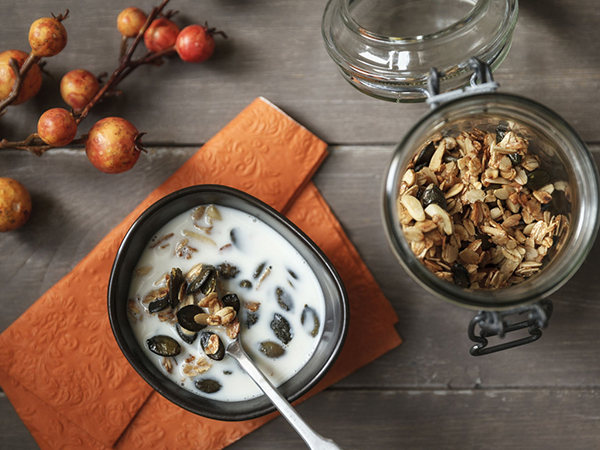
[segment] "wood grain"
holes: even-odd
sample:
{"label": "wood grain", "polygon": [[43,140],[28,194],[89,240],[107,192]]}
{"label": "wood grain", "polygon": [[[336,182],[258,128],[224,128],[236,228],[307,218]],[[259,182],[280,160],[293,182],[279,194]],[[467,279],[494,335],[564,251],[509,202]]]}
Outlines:
{"label": "wood grain", "polygon": [[[313,179],[401,318],[398,327],[405,344],[300,406],[299,410],[321,434],[333,438],[345,449],[456,449],[493,448],[596,449],[600,440],[599,415],[600,362],[597,326],[600,320],[598,262],[600,258],[600,243],[596,242],[586,262],[572,280],[554,295],[555,314],[539,343],[478,359],[468,355],[467,325],[474,312],[441,302],[420,288],[397,264],[386,242],[381,221],[380,202],[384,174],[394,146],[427,109],[424,105],[393,104],[372,99],[354,90],[342,78],[325,51],[320,32],[321,17],[326,1],[172,0],[170,7],[182,11],[175,19],[182,25],[206,21],[228,33],[229,40],[218,40],[214,59],[196,66],[173,59],[161,67],[142,67],[122,84],[123,95],[103,102],[81,126],[83,133],[99,118],[117,114],[131,120],[140,130],[149,132],[144,140],[153,147],[130,172],[115,176],[103,174],[92,168],[81,149],[54,150],[40,158],[16,151],[0,152],[0,175],[19,179],[31,192],[35,209],[26,228],[0,236],[0,333],[71,269],[144,198],[256,97],[263,95],[331,145],[331,154]],[[596,159],[600,163],[600,104],[596,99],[600,86],[600,11],[596,0],[523,0],[510,54],[494,76],[504,91],[528,96],[556,110],[590,143]],[[0,0],[3,22],[0,32],[1,49],[28,49],[27,33],[32,20],[70,8],[71,16],[66,22],[70,43],[61,54],[48,60],[47,68],[55,78],[45,78],[42,95],[10,111],[0,120],[0,137],[22,138],[35,130],[38,116],[49,107],[64,106],[57,91],[60,77],[69,70],[82,67],[96,73],[114,70],[119,40],[114,21],[124,4],[117,0]],[[306,447],[281,418],[235,443],[231,449],[300,449]],[[0,391],[0,449],[32,450],[38,448],[5,397]],[[136,5],[148,10],[157,0],[139,0]]]}
{"label": "wood grain", "polygon": [[[568,448],[580,450],[594,450],[598,448],[598,435],[600,396],[597,391],[532,389],[426,390],[421,389],[392,391],[370,390],[341,390],[329,389],[299,406],[298,411],[317,432],[336,441],[345,450],[360,450],[369,449],[454,450],[498,448],[561,450]],[[304,450],[306,446],[287,423],[280,417],[230,446],[230,450],[268,450],[273,449]],[[35,442],[27,434],[6,398],[0,397],[0,436],[0,448],[8,450],[37,450]]]}
{"label": "wood grain", "polygon": [[[325,0],[316,0],[263,2],[235,0],[203,0],[201,9],[195,0],[174,0],[171,7],[182,11],[177,19],[181,25],[205,21],[226,31],[230,39],[218,41],[215,57],[207,63],[195,65],[173,59],[162,67],[143,67],[123,83],[123,96],[106,102],[81,125],[84,132],[99,118],[118,114],[130,120],[141,130],[150,132],[145,141],[156,144],[200,144],[210,138],[253,99],[260,95],[267,97],[330,144],[396,143],[426,110],[424,105],[401,105],[375,100],[356,91],[343,80],[326,51],[321,37],[320,26]],[[550,106],[572,123],[587,141],[600,143],[600,132],[595,119],[600,114],[600,104],[589,97],[600,88],[599,58],[600,52],[600,11],[593,0],[529,0],[523,2],[511,52],[495,75],[503,90],[531,97]],[[28,49],[27,34],[30,23],[38,17],[69,8],[72,16],[65,22],[69,35],[69,43],[62,53],[48,60],[48,68],[56,79],[45,79],[44,95],[10,111],[0,123],[0,136],[20,139],[34,131],[39,114],[50,107],[63,106],[57,87],[61,76],[69,70],[80,67],[96,73],[115,70],[120,37],[115,28],[116,17],[123,4],[117,0],[107,0],[99,3],[91,0],[0,0],[3,16],[12,18],[4,22],[0,38],[4,48]],[[143,0],[136,3],[147,11],[157,1]]]}
{"label": "wood grain", "polygon": [[[481,358],[473,358],[468,353],[467,325],[474,312],[444,303],[423,290],[398,265],[388,247],[381,220],[380,201],[383,179],[393,146],[343,146],[330,148],[330,154],[313,179],[401,318],[397,329],[405,340],[404,345],[339,383],[346,388],[386,386],[392,388],[422,386],[439,388],[510,387],[599,387],[600,364],[590,364],[590,348],[600,347],[600,338],[595,331],[600,315],[600,308],[596,301],[600,283],[595,264],[600,258],[600,243],[596,243],[587,261],[573,279],[554,296],[555,314],[543,338],[533,345]],[[35,205],[28,226],[0,238],[0,255],[12,255],[0,259],[0,283],[3,287],[3,313],[0,317],[1,332],[42,294],[77,264],[107,232],[120,222],[139,202],[193,154],[194,148],[157,148],[144,155],[130,172],[115,176],[100,173],[90,165],[83,151],[57,150],[38,158],[14,151],[4,155],[6,175],[21,180],[30,190]],[[600,159],[600,147],[593,147],[595,156]]]}

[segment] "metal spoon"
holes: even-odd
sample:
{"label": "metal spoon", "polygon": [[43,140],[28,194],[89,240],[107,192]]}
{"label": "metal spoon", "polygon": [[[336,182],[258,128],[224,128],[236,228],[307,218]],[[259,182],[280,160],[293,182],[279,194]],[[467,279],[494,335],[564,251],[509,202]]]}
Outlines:
{"label": "metal spoon", "polygon": [[315,432],[301,417],[290,404],[279,392],[243,350],[239,336],[229,344],[226,349],[226,353],[236,360],[241,367],[252,379],[264,393],[305,442],[310,449],[315,450],[341,450],[341,448],[331,440],[324,438]]}

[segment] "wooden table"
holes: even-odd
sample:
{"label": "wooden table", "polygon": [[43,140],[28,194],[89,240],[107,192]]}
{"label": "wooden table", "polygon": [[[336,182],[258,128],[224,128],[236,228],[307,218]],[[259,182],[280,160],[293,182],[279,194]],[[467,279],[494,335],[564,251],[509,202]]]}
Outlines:
{"label": "wooden table", "polygon": [[[122,84],[123,96],[104,102],[82,125],[84,130],[106,115],[121,115],[149,134],[145,139],[151,149],[130,172],[112,177],[91,167],[82,149],[53,150],[39,158],[18,150],[0,152],[0,175],[19,179],[31,192],[35,209],[25,228],[0,236],[0,328],[2,332],[49,288],[74,267],[134,207],[257,96],[265,96],[329,144],[331,154],[313,178],[400,317],[398,328],[405,344],[298,407],[301,414],[323,434],[336,440],[344,448],[472,449],[476,448],[595,449],[600,447],[600,335],[599,271],[600,245],[596,244],[583,267],[554,297],[555,313],[542,339],[535,344],[481,358],[470,357],[466,326],[474,313],[440,301],[417,286],[397,264],[386,243],[380,216],[381,183],[394,145],[426,110],[425,105],[398,105],[369,98],[347,85],[326,53],[319,29],[325,0],[281,0],[268,2],[233,0],[174,0],[171,7],[180,10],[179,23],[208,22],[228,32],[229,40],[219,40],[215,58],[200,66],[173,60],[161,67],[143,67]],[[599,161],[600,13],[596,0],[524,0],[511,52],[495,75],[505,91],[528,96],[553,108],[579,131]],[[77,66],[97,72],[114,70],[119,41],[114,19],[124,5],[122,1],[45,0],[0,0],[2,49],[27,48],[27,32],[33,19],[70,9],[72,14],[66,23],[70,43],[61,54],[47,61],[54,79],[44,79],[44,94],[17,108],[11,108],[0,121],[0,137],[22,138],[34,130],[39,114],[50,107],[63,105],[58,93],[60,76]],[[301,449],[305,446],[283,419],[279,418],[230,447],[236,449]],[[33,449],[38,448],[4,394],[0,393],[0,449]],[[137,5],[149,11],[152,1],[140,0]]]}

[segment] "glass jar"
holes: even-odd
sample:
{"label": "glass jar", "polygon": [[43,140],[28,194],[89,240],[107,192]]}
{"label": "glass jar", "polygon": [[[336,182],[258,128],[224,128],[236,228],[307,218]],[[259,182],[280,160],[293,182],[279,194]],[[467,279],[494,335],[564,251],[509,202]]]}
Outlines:
{"label": "glass jar", "polygon": [[431,67],[435,67],[440,74],[440,87],[442,92],[467,85],[472,74],[468,59],[474,57],[488,65],[493,70],[499,66],[509,51],[518,13],[517,0],[438,0],[416,1],[378,0],[330,0],[326,7],[322,23],[322,31],[327,51],[338,66],[344,78],[354,87],[367,94],[380,99],[399,102],[423,101],[428,95],[427,85]]}
{"label": "glass jar", "polygon": [[[467,308],[490,310],[503,310],[532,303],[549,296],[568,281],[581,265],[591,248],[597,233],[599,208],[598,175],[594,161],[584,142],[570,125],[555,113],[537,102],[518,96],[496,93],[464,97],[444,104],[430,112],[417,123],[395,149],[386,177],[383,200],[383,218],[389,242],[396,257],[409,274],[427,290],[441,298]],[[526,136],[530,142],[530,153],[538,154],[553,170],[555,180],[566,181],[570,191],[571,208],[569,228],[561,250],[549,256],[549,260],[538,273],[518,284],[494,290],[472,290],[462,288],[440,278],[426,268],[413,252],[403,233],[398,217],[397,201],[400,184],[409,162],[431,139],[434,134],[439,133],[446,136],[456,136],[462,131],[470,131],[476,128],[492,131],[500,123],[511,123],[511,128]]]}
{"label": "glass jar", "polygon": [[[551,110],[536,102],[522,97],[495,92],[498,86],[492,79],[492,71],[500,65],[510,48],[518,11],[518,0],[329,0],[324,13],[322,30],[327,50],[346,80],[357,89],[376,98],[399,102],[426,101],[434,108],[413,127],[395,150],[386,177],[383,200],[383,220],[390,245],[396,257],[409,274],[428,291],[445,300],[464,307],[481,310],[469,324],[469,338],[476,343],[470,350],[475,357],[538,340],[552,313],[552,303],[546,298],[570,279],[584,261],[592,246],[598,230],[599,177],[595,164],[584,142],[568,123]],[[529,140],[531,153],[537,153],[569,189],[569,229],[561,244],[551,248],[539,272],[519,283],[493,290],[481,290],[462,288],[437,276],[413,253],[400,224],[397,202],[403,175],[412,159],[435,135],[456,136],[461,132],[479,128],[489,132],[500,123],[505,123]],[[526,329],[530,336],[487,348],[488,337]],[[516,323],[511,316],[527,314],[528,319]]]}

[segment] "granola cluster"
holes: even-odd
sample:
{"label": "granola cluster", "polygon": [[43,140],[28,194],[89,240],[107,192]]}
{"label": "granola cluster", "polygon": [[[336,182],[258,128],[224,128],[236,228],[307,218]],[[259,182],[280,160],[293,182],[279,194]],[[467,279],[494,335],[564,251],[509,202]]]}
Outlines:
{"label": "granola cluster", "polygon": [[398,218],[411,249],[427,268],[441,278],[464,288],[477,289],[497,289],[519,283],[540,271],[549,258],[561,248],[568,231],[571,191],[565,180],[551,181],[550,168],[545,167],[540,156],[529,152],[529,141],[501,124],[493,133],[475,129],[455,137],[444,137],[439,133],[412,160],[403,176],[397,201]]}

